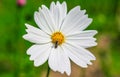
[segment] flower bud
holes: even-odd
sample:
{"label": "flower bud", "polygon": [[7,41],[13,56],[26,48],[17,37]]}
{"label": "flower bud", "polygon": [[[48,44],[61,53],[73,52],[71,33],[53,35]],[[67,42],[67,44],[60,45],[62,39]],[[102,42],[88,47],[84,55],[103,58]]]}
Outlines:
{"label": "flower bud", "polygon": [[26,0],[17,0],[17,5],[20,6],[24,6],[26,4]]}

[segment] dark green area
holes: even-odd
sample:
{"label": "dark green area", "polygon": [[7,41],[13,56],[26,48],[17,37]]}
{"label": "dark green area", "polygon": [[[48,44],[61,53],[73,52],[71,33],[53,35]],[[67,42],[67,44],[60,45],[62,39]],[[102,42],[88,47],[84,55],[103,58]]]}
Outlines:
{"label": "dark green area", "polygon": [[[0,0],[0,77],[40,77],[40,75],[42,72],[43,71],[47,71],[47,63],[37,68],[33,66],[33,62],[31,61],[29,61],[29,57],[26,53],[26,51],[32,44],[27,41],[26,41],[21,37],[26,33],[25,30],[25,23],[28,23],[37,27],[37,25],[35,24],[33,16],[35,11],[37,11],[39,6],[40,7],[43,4],[45,4],[48,8],[52,0],[27,0],[27,4],[26,5],[22,7],[18,7],[15,0]],[[102,40],[102,36],[108,37],[106,38],[109,40],[106,40],[108,44],[108,47],[105,49],[98,46],[95,51],[99,55],[103,72],[104,72],[105,77],[120,77],[120,0],[66,0],[68,7],[68,11],[74,7],[78,5],[82,6],[81,7],[81,9],[86,9],[89,16],[89,17],[93,18],[93,22],[92,23],[87,29],[93,29],[98,30],[99,34],[98,32],[97,36],[96,36],[98,40]],[[60,0],[60,2],[63,2],[63,0]],[[98,41],[98,43],[102,43],[100,42]],[[53,0],[55,1],[57,0]]]}

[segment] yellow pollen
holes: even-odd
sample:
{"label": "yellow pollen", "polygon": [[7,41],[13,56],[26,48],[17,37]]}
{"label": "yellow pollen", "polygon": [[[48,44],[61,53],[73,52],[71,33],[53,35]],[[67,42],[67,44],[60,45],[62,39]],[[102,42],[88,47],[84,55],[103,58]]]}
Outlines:
{"label": "yellow pollen", "polygon": [[65,39],[64,35],[60,32],[56,32],[51,35],[52,43],[55,44],[55,48],[57,48],[57,46],[62,44],[63,42],[64,44]]}

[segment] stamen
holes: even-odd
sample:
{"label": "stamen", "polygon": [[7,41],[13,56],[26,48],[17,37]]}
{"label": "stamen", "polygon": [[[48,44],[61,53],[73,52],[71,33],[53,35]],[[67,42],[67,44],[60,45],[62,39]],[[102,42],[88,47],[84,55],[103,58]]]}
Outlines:
{"label": "stamen", "polygon": [[60,44],[64,43],[65,39],[63,34],[60,32],[56,32],[52,34],[51,37],[52,42],[54,45],[56,49],[58,46],[58,45],[62,45]]}

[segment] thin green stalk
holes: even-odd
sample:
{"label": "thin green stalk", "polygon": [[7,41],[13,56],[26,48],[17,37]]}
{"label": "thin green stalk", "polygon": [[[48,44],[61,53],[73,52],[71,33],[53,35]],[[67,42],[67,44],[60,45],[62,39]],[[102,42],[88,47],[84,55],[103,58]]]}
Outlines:
{"label": "thin green stalk", "polygon": [[49,65],[48,67],[47,73],[46,77],[49,77],[50,69]]}

